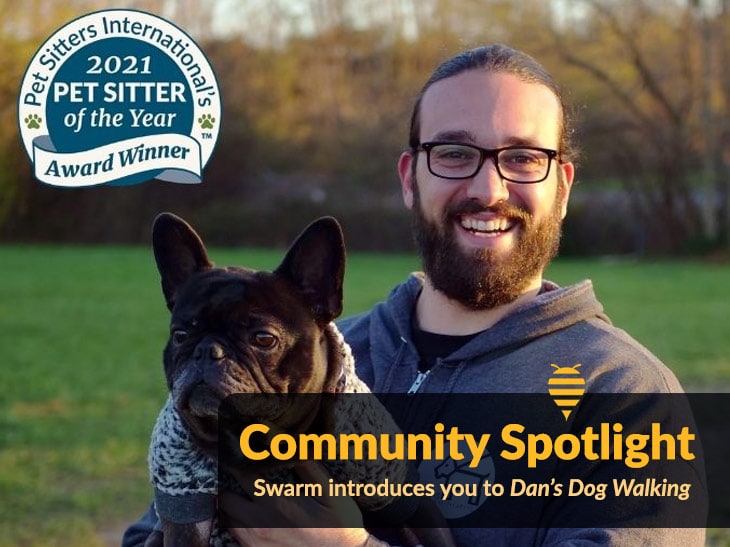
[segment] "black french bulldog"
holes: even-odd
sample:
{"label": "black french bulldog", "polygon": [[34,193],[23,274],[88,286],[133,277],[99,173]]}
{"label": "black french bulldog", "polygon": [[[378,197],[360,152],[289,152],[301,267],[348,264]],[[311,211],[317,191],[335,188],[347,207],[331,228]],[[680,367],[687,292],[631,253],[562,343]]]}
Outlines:
{"label": "black french bulldog", "polygon": [[[153,229],[153,247],[167,306],[171,312],[170,337],[164,351],[164,370],[172,402],[196,446],[213,458],[217,456],[219,404],[229,395],[241,393],[334,393],[342,381],[342,369],[335,361],[331,338],[327,333],[328,326],[342,311],[345,249],[342,232],[336,220],[327,216],[310,224],[294,242],[275,271],[256,271],[241,267],[214,267],[198,234],[183,220],[168,212],[156,217]],[[207,546],[211,530],[211,520],[187,524],[174,524],[163,519],[163,534],[151,537],[146,545],[163,545]],[[425,545],[452,545],[448,529],[418,529],[415,533]],[[430,506],[419,510],[418,523],[439,514]],[[314,419],[299,417],[304,425]]]}

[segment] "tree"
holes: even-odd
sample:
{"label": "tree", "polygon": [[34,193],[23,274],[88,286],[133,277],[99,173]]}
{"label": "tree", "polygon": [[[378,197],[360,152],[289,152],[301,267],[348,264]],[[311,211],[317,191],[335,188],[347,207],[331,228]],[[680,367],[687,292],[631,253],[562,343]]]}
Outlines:
{"label": "tree", "polygon": [[[728,104],[719,85],[722,67],[707,57],[707,50],[720,47],[703,24],[720,27],[726,24],[721,13],[697,15],[697,2],[637,0],[585,0],[577,3],[585,13],[565,28],[553,30],[554,42],[563,60],[589,75],[600,86],[602,99],[592,119],[595,132],[603,136],[604,167],[612,165],[630,195],[634,211],[649,225],[657,226],[668,248],[674,252],[690,245],[719,245],[725,236],[719,229],[726,221],[727,200],[719,194],[728,177],[717,177],[717,169],[723,165],[720,148],[715,146],[722,136],[713,120],[727,120]],[[711,185],[713,179],[725,181]]]}

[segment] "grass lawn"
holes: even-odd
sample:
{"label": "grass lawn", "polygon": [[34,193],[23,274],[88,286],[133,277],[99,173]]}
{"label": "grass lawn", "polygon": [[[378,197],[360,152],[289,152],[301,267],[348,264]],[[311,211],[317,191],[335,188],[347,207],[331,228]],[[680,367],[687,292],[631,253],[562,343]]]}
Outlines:
{"label": "grass lawn", "polygon": [[[150,250],[141,248],[18,247],[0,247],[0,347],[2,351],[0,382],[0,545],[105,545],[99,534],[134,519],[150,500],[145,461],[150,430],[165,394],[160,358],[167,331],[167,316]],[[730,342],[726,323],[730,313],[730,267],[690,262],[642,262],[562,260],[552,267],[548,276],[562,284],[592,278],[611,318],[662,358],[693,389],[716,389],[730,386]],[[346,287],[346,315],[363,310],[385,297],[390,288],[418,265],[411,256],[352,254],[349,259]],[[227,250],[212,250],[217,263],[269,268],[278,264],[282,251]]]}

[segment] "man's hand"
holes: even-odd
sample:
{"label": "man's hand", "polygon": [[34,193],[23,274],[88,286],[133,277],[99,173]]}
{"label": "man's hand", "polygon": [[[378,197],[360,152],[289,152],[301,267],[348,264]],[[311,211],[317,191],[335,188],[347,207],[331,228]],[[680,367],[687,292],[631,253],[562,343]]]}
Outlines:
{"label": "man's hand", "polygon": [[341,529],[325,528],[319,529],[313,528],[301,529],[271,528],[229,528],[231,533],[241,546],[248,547],[258,546],[285,547],[303,547],[309,545],[318,545],[324,547],[364,547],[368,541],[369,535],[364,529]]}
{"label": "man's hand", "polygon": [[230,531],[242,546],[258,546],[262,545],[302,547],[313,545],[318,547],[363,546],[368,539],[368,534],[362,526],[362,518],[355,502],[349,497],[331,498],[328,493],[328,474],[321,465],[315,462],[303,462],[294,469],[300,483],[321,485],[322,495],[293,498],[269,496],[254,497],[254,481],[261,476],[239,471],[232,472],[247,496],[224,492],[219,497],[219,511],[224,515]]}

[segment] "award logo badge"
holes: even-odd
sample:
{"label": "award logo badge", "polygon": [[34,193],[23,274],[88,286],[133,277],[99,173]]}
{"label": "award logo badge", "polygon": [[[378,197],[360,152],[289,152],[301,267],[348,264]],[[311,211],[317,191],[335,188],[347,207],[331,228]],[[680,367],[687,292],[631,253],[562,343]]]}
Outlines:
{"label": "award logo badge", "polygon": [[33,164],[35,178],[49,185],[74,188],[101,185],[132,185],[154,179],[178,183],[201,183],[203,169],[210,158],[217,141],[221,120],[221,99],[215,75],[206,57],[190,36],[173,24],[157,16],[136,10],[110,9],[87,14],[63,26],[42,44],[30,62],[23,79],[19,95],[18,120],[22,142]]}

